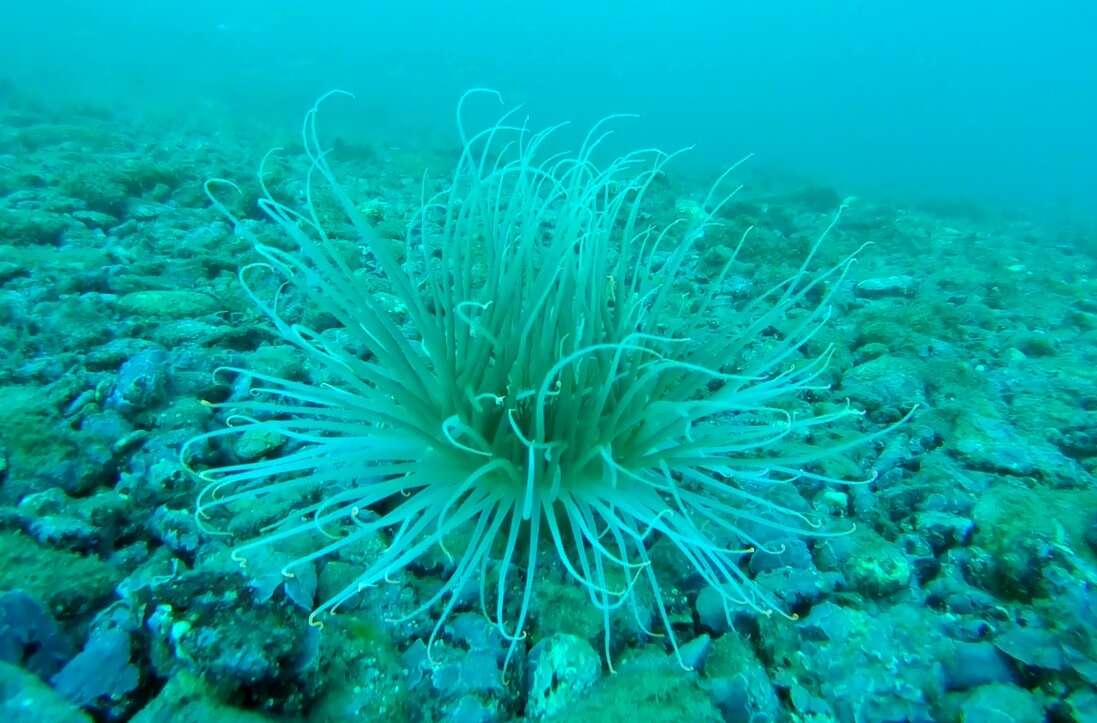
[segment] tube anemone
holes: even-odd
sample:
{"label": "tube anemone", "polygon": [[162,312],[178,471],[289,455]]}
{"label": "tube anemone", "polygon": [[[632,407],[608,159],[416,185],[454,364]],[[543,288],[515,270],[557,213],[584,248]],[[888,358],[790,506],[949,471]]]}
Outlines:
{"label": "tube anemone", "polygon": [[[293,569],[381,536],[386,546],[351,583],[312,612],[314,623],[360,591],[394,577],[434,547],[454,559],[450,575],[406,618],[436,610],[432,643],[471,583],[479,586],[482,609],[509,643],[508,662],[524,636],[540,563],[550,555],[604,616],[606,658],[610,658],[610,614],[624,608],[648,631],[637,595],[641,587],[675,654],[679,648],[650,552],[654,539],[665,538],[720,598],[728,615],[742,605],[768,614],[781,608],[744,570],[748,555],[768,548],[758,529],[817,536],[843,533],[766,495],[773,485],[806,479],[816,483],[861,484],[823,474],[815,464],[888,431],[824,437],[819,431],[860,414],[847,406],[821,413],[795,401],[807,391],[820,392],[832,349],[807,354],[809,343],[828,320],[835,295],[853,257],[816,271],[815,253],[842,214],[840,207],[794,273],[749,301],[733,303],[717,293],[751,231],[748,227],[717,277],[702,287],[693,283],[698,243],[738,191],[722,174],[692,217],[653,227],[643,211],[652,185],[675,155],[647,148],[598,165],[593,158],[608,134],[607,119],[591,128],[577,152],[546,154],[542,149],[559,126],[534,132],[507,110],[495,124],[469,135],[462,111],[470,97],[499,94],[478,88],[465,94],[456,111],[462,151],[446,189],[423,197],[400,250],[381,240],[336,179],[316,131],[319,102],[306,114],[302,135],[309,166],[301,202],[294,207],[275,198],[260,167],[261,207],[282,240],[276,245],[233,216],[216,194],[229,181],[209,181],[209,196],[264,258],[239,273],[246,292],[279,332],[309,360],[323,382],[273,377],[234,367],[222,371],[250,379],[250,396],[220,404],[230,424],[188,443],[183,460],[195,442],[254,432],[285,441],[272,456],[202,469],[197,514],[201,524],[269,495],[290,495],[301,502],[284,521],[234,548],[242,560],[252,548],[304,538],[310,551],[285,567]],[[337,209],[357,235],[356,255],[333,235],[330,208]],[[290,308],[304,304],[330,321],[323,331],[311,329]],[[465,542],[459,551],[446,543],[459,533]]]}

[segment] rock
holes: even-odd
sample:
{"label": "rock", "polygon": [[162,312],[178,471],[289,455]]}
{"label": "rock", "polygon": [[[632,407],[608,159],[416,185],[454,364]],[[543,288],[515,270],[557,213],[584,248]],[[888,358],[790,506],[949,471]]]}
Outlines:
{"label": "rock", "polygon": [[601,662],[598,655],[588,642],[575,636],[558,633],[544,639],[535,645],[529,654],[526,714],[533,719],[542,719],[559,713],[575,703],[599,679],[601,672]]}
{"label": "rock", "polygon": [[0,594],[0,661],[19,665],[42,677],[53,675],[72,657],[74,651],[53,618],[36,599],[22,590],[16,589]]}
{"label": "rock", "polygon": [[136,688],[140,680],[139,670],[130,662],[131,650],[130,636],[121,630],[109,629],[93,635],[82,651],[50,680],[57,691],[76,705],[107,712],[124,709],[127,694]]}
{"label": "rock", "polygon": [[857,296],[868,299],[877,299],[889,297],[913,297],[917,288],[917,283],[913,277],[908,275],[894,275],[892,276],[867,279],[857,284],[855,291]]}
{"label": "rock", "polygon": [[926,404],[925,383],[925,372],[910,359],[888,355],[869,360],[850,369],[842,375],[842,387],[855,405],[871,412],[896,418],[910,410],[913,406]]}
{"label": "rock", "polygon": [[214,313],[221,309],[221,304],[214,298],[204,293],[182,290],[168,290],[162,291],[150,290],[132,292],[120,297],[118,305],[119,311],[124,314],[140,317],[192,318]]}
{"label": "rock", "polygon": [[193,556],[198,549],[200,534],[193,512],[183,510],[173,510],[161,505],[150,516],[147,525],[147,529],[153,538],[159,541],[177,555],[185,557]]}
{"label": "rock", "polygon": [[1064,666],[1063,653],[1059,642],[1054,634],[1046,630],[1030,627],[1016,627],[1003,633],[995,640],[995,644],[1001,652],[1025,666],[1050,671],[1061,671]]}
{"label": "rock", "polygon": [[814,571],[814,566],[809,548],[803,539],[796,537],[787,537],[778,541],[767,543],[768,548],[775,552],[769,553],[760,549],[751,556],[749,567],[751,572],[756,575],[765,572],[773,571],[783,567],[790,567],[797,570]]}
{"label": "rock", "polygon": [[240,434],[236,439],[233,445],[233,450],[238,459],[242,461],[254,461],[282,447],[286,442],[286,436],[267,429],[248,429]]}
{"label": "rock", "polygon": [[1012,683],[1014,679],[1013,673],[1005,659],[991,643],[985,642],[964,643],[959,641],[953,645],[951,653],[943,658],[946,680],[946,687],[950,690],[966,690],[994,683]]}
{"label": "rock", "polygon": [[12,664],[0,662],[0,715],[6,723],[38,723],[43,720],[52,723],[91,723],[91,718],[52,690],[36,676]]}
{"label": "rock", "polygon": [[153,347],[141,350],[125,362],[119,371],[115,386],[107,401],[108,406],[124,412],[139,412],[150,408],[163,398],[167,371],[167,355],[160,349]]}
{"label": "rock", "polygon": [[686,666],[696,671],[703,671],[705,663],[712,648],[712,641],[709,635],[702,634],[680,647],[678,652],[682,663]]}
{"label": "rock", "polygon": [[810,613],[800,624],[801,634],[807,639],[821,641],[838,641],[846,639],[849,635],[853,625],[847,610],[828,601],[813,607]]}
{"label": "rock", "polygon": [[1020,723],[1026,721],[1046,721],[1044,707],[1029,690],[1010,684],[995,683],[977,688],[961,707],[961,719],[967,723]]}
{"label": "rock", "polygon": [[843,571],[851,588],[869,597],[878,598],[889,596],[906,588],[912,577],[912,566],[897,546],[867,531],[858,535],[859,541],[858,550],[843,564]]}
{"label": "rock", "polygon": [[968,518],[946,512],[928,511],[918,512],[915,518],[915,528],[922,532],[934,551],[938,554],[951,547],[968,544],[975,527],[974,522]]}
{"label": "rock", "polygon": [[730,629],[728,618],[720,593],[711,587],[705,587],[697,595],[694,604],[698,619],[702,627],[713,634],[719,635]]}

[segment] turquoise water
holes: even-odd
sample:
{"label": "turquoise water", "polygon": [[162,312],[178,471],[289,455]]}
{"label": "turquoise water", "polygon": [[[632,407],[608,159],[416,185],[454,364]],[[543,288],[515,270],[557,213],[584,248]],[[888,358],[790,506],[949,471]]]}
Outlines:
{"label": "turquoise water", "polygon": [[544,123],[570,119],[582,126],[610,112],[639,113],[644,122],[629,125],[629,141],[671,147],[696,144],[713,168],[751,151],[759,154],[758,163],[864,190],[910,197],[944,197],[1040,206],[1071,219],[1091,216],[1097,154],[1091,131],[1097,121],[1092,79],[1097,69],[1090,47],[1097,9],[1075,0],[1040,3],[876,3],[845,1],[821,4],[795,1],[776,3],[531,3],[422,3],[409,10],[382,3],[363,9],[354,4],[238,3],[200,2],[159,4],[58,2],[10,3],[0,37],[0,60],[10,81],[50,102],[93,100],[127,113],[206,109],[206,113],[294,122],[304,104],[333,87],[348,88],[361,99],[355,124],[384,124],[449,133],[454,99],[470,86],[496,87],[511,103],[525,103]]}
{"label": "turquoise water", "polygon": [[387,6],[344,3],[43,3],[4,8],[0,41],[0,701],[11,720],[1097,721],[1097,278],[1095,9],[1087,3],[842,3],[586,3]]}

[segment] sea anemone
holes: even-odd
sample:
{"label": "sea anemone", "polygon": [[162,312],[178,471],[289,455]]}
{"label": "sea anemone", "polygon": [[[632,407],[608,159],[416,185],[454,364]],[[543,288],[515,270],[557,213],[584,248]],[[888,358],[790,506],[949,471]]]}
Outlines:
{"label": "sea anemone", "polygon": [[[252,549],[306,539],[308,552],[288,563],[283,574],[381,536],[383,545],[352,582],[312,611],[313,623],[367,587],[390,580],[435,547],[453,559],[449,575],[405,619],[436,609],[428,649],[470,586],[478,586],[482,609],[509,644],[508,661],[525,634],[540,566],[549,555],[604,616],[606,658],[610,657],[610,614],[630,610],[641,630],[661,629],[675,654],[679,647],[650,550],[659,537],[669,541],[700,579],[717,592],[729,617],[742,606],[768,614],[783,607],[751,579],[745,564],[758,551],[776,552],[773,534],[844,534],[768,493],[791,483],[865,483],[832,477],[818,463],[886,432],[829,433],[826,428],[861,414],[844,403],[812,406],[802,400],[806,392],[820,397],[832,348],[813,340],[831,313],[832,302],[853,257],[813,272],[816,251],[843,212],[838,208],[793,275],[743,301],[721,290],[751,229],[744,231],[718,272],[698,284],[699,241],[718,224],[737,189],[726,188],[730,168],[686,218],[655,227],[644,210],[646,197],[674,155],[648,148],[596,165],[609,118],[592,127],[576,153],[545,153],[542,149],[558,127],[533,132],[509,110],[491,126],[469,135],[461,118],[468,99],[495,92],[476,88],[458,103],[457,121],[462,149],[452,179],[441,192],[424,195],[400,245],[380,237],[336,179],[317,133],[318,101],[303,121],[304,147],[310,166],[297,207],[274,199],[260,164],[261,207],[283,240],[265,243],[255,223],[241,223],[215,193],[229,181],[209,181],[210,197],[265,260],[240,270],[243,287],[281,335],[311,361],[314,381],[226,368],[251,384],[246,397],[212,405],[227,412],[227,426],[189,442],[182,456],[189,462],[195,443],[254,432],[283,443],[269,456],[204,468],[196,515],[205,528],[218,509],[231,511],[272,494],[299,500],[289,517],[233,549],[240,560]],[[323,331],[304,325],[301,305],[325,322]],[[336,230],[351,227],[357,244],[336,237]]]}

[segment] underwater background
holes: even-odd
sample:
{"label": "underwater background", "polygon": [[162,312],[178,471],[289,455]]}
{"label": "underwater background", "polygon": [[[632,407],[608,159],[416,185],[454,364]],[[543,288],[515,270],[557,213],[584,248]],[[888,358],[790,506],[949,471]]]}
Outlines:
{"label": "underwater background", "polygon": [[[1097,52],[1097,6],[1083,2],[605,2],[501,3],[89,2],[46,0],[0,8],[0,711],[10,721],[917,721],[1097,721]],[[660,580],[661,599],[630,595],[605,644],[597,591],[550,549],[536,571],[513,561],[516,607],[527,578],[533,591],[523,634],[498,625],[474,589],[399,623],[463,569],[446,546],[395,570],[318,628],[309,616],[401,537],[396,529],[282,575],[311,550],[272,541],[240,563],[233,547],[322,507],[325,493],[258,495],[209,524],[195,513],[208,469],[275,463],[300,447],[263,429],[237,437],[216,437],[255,393],[253,381],[216,372],[229,366],[321,388],[331,381],[244,289],[238,270],[264,260],[251,237],[293,251],[259,203],[265,192],[255,171],[273,147],[271,194],[297,209],[308,203],[301,120],[319,96],[338,88],[355,96],[328,99],[318,115],[325,154],[370,232],[356,232],[317,199],[318,217],[353,259],[362,289],[417,341],[407,302],[368,261],[366,237],[404,249],[424,197],[444,189],[462,158],[454,108],[469,88],[493,88],[503,99],[469,101],[464,125],[480,131],[513,106],[534,131],[566,120],[541,153],[574,152],[593,123],[620,112],[594,159],[601,167],[634,149],[690,150],[672,159],[643,199],[643,222],[700,224],[712,180],[749,154],[730,182],[743,188],[695,241],[674,281],[686,314],[711,296],[727,316],[698,316],[697,327],[734,334],[768,288],[809,284],[802,265],[842,271],[791,302],[749,342],[757,355],[818,311],[828,323],[783,361],[793,369],[827,358],[819,385],[797,388],[788,416],[854,408],[865,444],[802,470],[750,500],[754,510],[791,509],[843,534],[743,533],[736,570],[782,614],[746,606],[730,611],[697,568],[673,553],[657,514],[640,544]],[[330,313],[287,291],[286,305],[326,331],[340,328]],[[832,438],[806,429],[796,444],[825,447]],[[336,498],[366,480],[346,477],[331,485]],[[362,505],[383,519],[397,501]],[[499,561],[500,546],[487,547],[485,569]],[[685,474],[664,477],[694,495]],[[610,307],[622,280],[606,278]]]}

